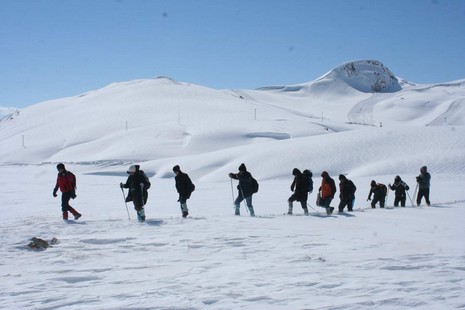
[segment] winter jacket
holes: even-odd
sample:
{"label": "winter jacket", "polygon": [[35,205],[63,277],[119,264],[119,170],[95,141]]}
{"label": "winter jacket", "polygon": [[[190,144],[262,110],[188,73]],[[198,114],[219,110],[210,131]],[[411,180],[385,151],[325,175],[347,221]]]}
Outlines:
{"label": "winter jacket", "polygon": [[430,187],[430,185],[431,175],[427,172],[423,173],[421,173],[417,178],[418,186],[419,184],[419,189],[426,189]]}
{"label": "winter jacket", "polygon": [[231,178],[239,180],[239,184],[238,184],[237,188],[241,197],[245,198],[250,196],[253,194],[252,181],[252,175],[247,171],[241,171],[237,174],[232,174],[231,172],[230,176]]}
{"label": "winter jacket", "polygon": [[321,194],[321,198],[326,199],[326,198],[330,198],[333,199],[336,192],[336,188],[334,180],[329,175],[325,177],[323,177],[322,183],[320,188]]}
{"label": "winter jacket", "polygon": [[298,201],[306,201],[308,198],[308,182],[306,178],[304,177],[302,173],[298,172],[295,176],[292,184],[291,185],[291,190],[294,191],[294,196],[297,200]]}
{"label": "winter jacket", "polygon": [[65,170],[61,173],[58,173],[56,187],[55,185],[54,192],[56,192],[59,187],[60,191],[64,193],[67,192],[75,191],[76,185],[76,178],[75,176],[72,172]]}
{"label": "winter jacket", "polygon": [[138,170],[133,174],[128,176],[126,183],[122,186],[129,189],[128,195],[126,199],[126,202],[133,201],[136,206],[140,207],[146,204],[148,198],[148,194],[147,190],[150,188],[151,184],[148,178],[143,170]]}
{"label": "winter jacket", "polygon": [[390,189],[394,191],[395,191],[395,196],[398,197],[406,197],[406,191],[410,190],[409,189],[409,187],[405,182],[401,181],[400,182],[396,182],[390,186]]}
{"label": "winter jacket", "polygon": [[355,185],[351,180],[347,179],[345,179],[339,183],[340,193],[339,197],[340,197],[341,200],[346,200],[344,199],[351,200],[355,198],[356,185],[355,187]]}
{"label": "winter jacket", "polygon": [[378,199],[387,195],[387,188],[384,184],[378,183],[377,182],[376,186],[372,186],[369,193],[368,199],[372,199],[371,198],[372,193],[374,195],[374,199],[377,198],[379,198]]}
{"label": "winter jacket", "polygon": [[195,187],[188,175],[180,171],[179,172],[175,178],[175,185],[180,197],[182,197],[186,199],[190,198],[192,192],[194,191]]}

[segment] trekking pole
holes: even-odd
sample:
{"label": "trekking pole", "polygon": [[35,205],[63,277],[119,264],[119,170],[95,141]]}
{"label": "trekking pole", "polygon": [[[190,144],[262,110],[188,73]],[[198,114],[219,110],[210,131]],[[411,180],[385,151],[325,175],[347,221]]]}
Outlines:
{"label": "trekking pole", "polygon": [[408,190],[406,192],[408,196],[410,201],[411,201],[412,207],[414,204],[412,198],[411,198],[409,193]]}
{"label": "trekking pole", "polygon": [[127,204],[125,195],[124,190],[121,186],[120,189],[121,187],[123,197],[125,204],[128,216],[128,220],[131,220],[130,215],[129,213]]}
{"label": "trekking pole", "polygon": [[246,199],[245,199],[242,188],[239,184],[240,191],[243,198],[244,203],[245,207],[247,213],[249,213]]}
{"label": "trekking pole", "polygon": [[386,209],[388,206],[388,202],[389,192],[389,188],[387,188],[386,191],[385,205]]}
{"label": "trekking pole", "polygon": [[[414,196],[413,194],[414,199],[416,199],[418,188],[418,184],[417,182],[414,192]],[[412,200],[412,207],[414,207],[414,204]]]}
{"label": "trekking pole", "polygon": [[316,212],[317,212],[318,215],[319,213],[319,211],[318,211],[314,208],[307,202],[307,206],[314,210]]}
{"label": "trekking pole", "polygon": [[233,206],[235,209],[234,204],[234,198],[233,183],[232,178],[230,178],[231,188],[232,198]]}

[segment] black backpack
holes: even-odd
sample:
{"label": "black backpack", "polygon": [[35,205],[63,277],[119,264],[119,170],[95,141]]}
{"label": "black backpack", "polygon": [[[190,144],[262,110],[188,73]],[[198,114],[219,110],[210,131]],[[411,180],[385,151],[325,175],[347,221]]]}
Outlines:
{"label": "black backpack", "polygon": [[303,175],[306,179],[308,188],[307,189],[308,193],[313,192],[313,182],[312,177],[313,175],[311,171],[307,169],[306,168],[303,172]]}
{"label": "black backpack", "polygon": [[259,185],[256,179],[252,177],[251,179],[252,185],[252,191],[253,193],[257,193],[259,189]]}

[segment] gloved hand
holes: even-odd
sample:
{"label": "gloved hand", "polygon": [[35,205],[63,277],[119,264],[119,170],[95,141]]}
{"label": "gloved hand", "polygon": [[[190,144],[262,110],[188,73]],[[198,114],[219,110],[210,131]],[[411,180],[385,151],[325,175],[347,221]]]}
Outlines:
{"label": "gloved hand", "polygon": [[231,178],[233,178],[234,174],[233,173],[229,173],[228,176]]}
{"label": "gloved hand", "polygon": [[54,189],[53,192],[53,197],[57,197],[57,189]]}
{"label": "gloved hand", "polygon": [[75,190],[73,190],[71,194],[71,198],[74,199],[77,197]]}
{"label": "gloved hand", "polygon": [[121,181],[120,186],[120,188],[124,188],[124,185]]}
{"label": "gloved hand", "polygon": [[181,201],[183,197],[180,195],[177,201],[178,202],[180,202]]}
{"label": "gloved hand", "polygon": [[367,198],[367,201],[371,201],[371,198]]}

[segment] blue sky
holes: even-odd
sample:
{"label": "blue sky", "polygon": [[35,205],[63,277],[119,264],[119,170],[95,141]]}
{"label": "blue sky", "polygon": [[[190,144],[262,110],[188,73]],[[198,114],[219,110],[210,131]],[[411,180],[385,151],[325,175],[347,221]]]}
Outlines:
{"label": "blue sky", "polygon": [[264,86],[297,84],[314,80],[337,66],[352,60],[378,59],[396,75],[415,83],[439,83],[465,78],[465,0],[394,0],[386,1],[362,0],[126,0],[0,0],[0,105],[20,108],[46,100],[76,95],[117,82],[165,76],[181,81],[219,89],[252,89]]}

